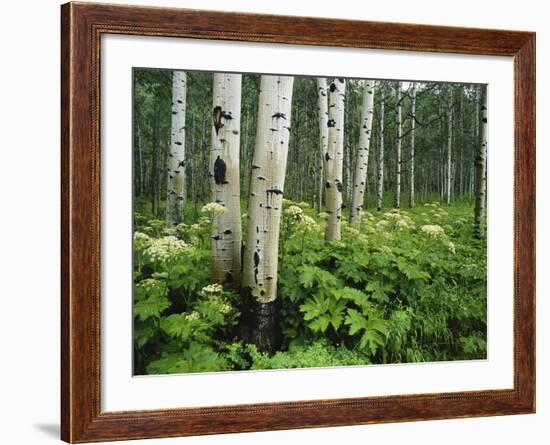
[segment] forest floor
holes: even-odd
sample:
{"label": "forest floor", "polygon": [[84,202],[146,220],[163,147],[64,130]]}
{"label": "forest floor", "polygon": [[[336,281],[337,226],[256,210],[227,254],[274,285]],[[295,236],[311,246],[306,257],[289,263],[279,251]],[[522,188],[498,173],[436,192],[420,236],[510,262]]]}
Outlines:
{"label": "forest floor", "polygon": [[[281,341],[280,350],[271,356],[240,340],[238,326],[241,308],[239,293],[229,287],[209,283],[212,215],[190,202],[186,210],[186,223],[167,230],[163,219],[151,216],[149,204],[138,198],[135,203],[134,230],[134,374],[158,374],[231,370],[266,369],[481,359],[486,359],[486,240],[473,237],[473,202],[466,200],[448,206],[435,201],[400,210],[364,211],[360,227],[352,227],[342,220],[342,240],[327,244],[324,240],[325,215],[311,208],[310,204],[284,201],[279,255],[278,306]],[[246,214],[243,209],[243,233],[246,233]]]}

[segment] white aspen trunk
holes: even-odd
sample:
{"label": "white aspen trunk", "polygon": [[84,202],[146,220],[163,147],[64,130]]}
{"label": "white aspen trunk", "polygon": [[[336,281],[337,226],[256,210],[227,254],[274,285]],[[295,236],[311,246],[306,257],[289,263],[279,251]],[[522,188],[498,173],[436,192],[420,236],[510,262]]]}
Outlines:
{"label": "white aspen trunk", "polygon": [[248,229],[243,261],[243,286],[254,299],[261,303],[270,303],[276,299],[279,233],[290,130],[293,77],[263,75],[261,81],[256,141],[251,174],[251,189],[249,198]]}
{"label": "white aspen trunk", "polygon": [[[344,188],[346,201],[351,203],[352,195],[352,184],[353,180],[352,173],[352,160],[353,146],[351,143],[347,145],[348,149],[343,151],[344,155],[345,177],[345,186]],[[344,147],[346,147],[346,143],[344,141]],[[345,208],[345,204],[343,204],[342,208]]]}
{"label": "white aspen trunk", "polygon": [[160,102],[159,95],[155,94],[153,109],[154,110],[152,136],[152,155],[150,176],[151,182],[150,186],[151,190],[152,212],[154,216],[158,216],[159,202],[160,198],[158,194],[158,167],[160,155],[159,126]]}
{"label": "white aspen trunk", "polygon": [[211,200],[223,206],[228,210],[224,213],[214,216],[211,246],[212,250],[211,263],[212,281],[219,283],[232,283],[237,289],[240,285],[241,265],[241,224],[240,201],[240,136],[242,75],[238,74],[215,73],[213,83],[213,122],[209,169],[211,180]]}
{"label": "white aspen trunk", "polygon": [[471,200],[474,193],[474,189],[475,185],[474,181],[475,177],[475,162],[472,162],[470,166],[470,183],[468,193],[469,193],[469,197]]}
{"label": "white aspen trunk", "polygon": [[137,143],[138,152],[139,172],[138,176],[139,180],[139,187],[137,191],[138,195],[142,196],[144,192],[144,178],[143,155],[143,151],[141,135],[141,130],[139,124],[139,122],[136,118],[136,127],[135,127]]}
{"label": "white aspen trunk", "polygon": [[385,97],[384,92],[381,88],[380,118],[380,138],[379,157],[378,162],[377,195],[377,208],[379,212],[382,208],[383,202],[384,180],[384,125],[385,103]]}
{"label": "white aspen trunk", "polygon": [[460,94],[460,144],[459,167],[459,185],[458,190],[459,190],[458,194],[461,195],[465,194],[464,187],[464,171],[463,167],[464,161],[464,93],[461,89]]}
{"label": "white aspen trunk", "polygon": [[185,183],[185,125],[186,103],[186,73],[181,71],[174,71],[172,77],[172,106],[171,129],[170,146],[167,165],[167,189],[166,212],[166,222],[168,227],[173,227],[183,221],[184,210],[186,202]]}
{"label": "white aspen trunk", "polygon": [[412,85],[412,108],[411,112],[412,116],[411,125],[411,136],[410,159],[410,167],[409,177],[410,181],[409,190],[409,207],[413,208],[415,197],[415,138],[416,116],[416,85],[414,82]]}
{"label": "white aspen trunk", "polygon": [[279,235],[290,132],[292,96],[294,77],[262,75],[261,79],[255,148],[251,170],[247,238],[243,256],[242,295],[247,308],[243,315],[243,336],[247,341],[256,345],[260,351],[272,352],[277,348],[278,338],[278,326],[276,320],[276,309]]}
{"label": "white aspen trunk", "polygon": [[444,150],[443,143],[444,138],[443,131],[443,111],[441,103],[441,97],[442,93],[440,89],[439,94],[439,102],[438,106],[439,114],[439,119],[438,123],[440,139],[441,144],[439,146],[439,163],[438,167],[439,181],[439,196],[441,203],[444,199],[445,187],[444,162],[443,155]]}
{"label": "white aspen trunk", "polygon": [[395,188],[394,207],[400,208],[401,182],[401,156],[402,134],[402,116],[401,93],[401,82],[397,81],[396,92],[397,114],[397,119],[396,123],[397,127],[397,136],[396,159],[396,175]]}
{"label": "white aspen trunk", "polygon": [[452,131],[453,115],[452,92],[451,92],[449,105],[448,112],[448,123],[447,146],[447,164],[446,175],[447,179],[446,186],[446,202],[449,206],[451,202],[452,178]]}
{"label": "white aspen trunk", "polygon": [[476,167],[475,197],[474,228],[474,232],[477,237],[481,237],[481,230],[482,222],[485,210],[486,194],[486,167],[487,145],[487,87],[480,87],[482,88],[480,102],[481,102],[479,118],[479,138],[477,154],[475,163]]}
{"label": "white aspen trunk", "polygon": [[320,150],[319,184],[318,207],[319,211],[321,211],[322,205],[322,200],[324,184],[324,173],[327,169],[326,165],[327,163],[326,156],[328,156],[328,128],[327,124],[328,120],[328,108],[327,85],[326,78],[317,78],[318,92],[318,113],[320,134],[319,132],[320,142],[319,146]]}
{"label": "white aspen trunk", "polygon": [[327,219],[325,234],[325,240],[330,242],[341,238],[340,228],[342,205],[342,194],[343,186],[342,182],[343,168],[344,132],[344,115],[346,80],[341,78],[335,78],[329,87],[329,113],[327,125],[328,127],[328,149],[326,183],[326,195]]}
{"label": "white aspen trunk", "polygon": [[367,180],[369,153],[374,113],[374,103],[375,85],[374,81],[366,81],[364,86],[363,95],[361,121],[359,137],[353,189],[352,202],[350,213],[350,223],[358,225],[361,221],[361,212],[364,202],[364,196]]}

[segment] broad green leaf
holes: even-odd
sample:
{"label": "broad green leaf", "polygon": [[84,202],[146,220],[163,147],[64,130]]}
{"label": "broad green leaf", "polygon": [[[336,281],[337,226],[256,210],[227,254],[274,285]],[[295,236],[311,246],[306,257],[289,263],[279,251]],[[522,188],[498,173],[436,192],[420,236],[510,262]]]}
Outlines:
{"label": "broad green leaf", "polygon": [[170,301],[165,297],[161,297],[157,298],[151,298],[144,300],[139,301],[135,303],[133,309],[135,317],[140,321],[144,321],[152,317],[158,318],[164,310],[166,310],[170,305]]}
{"label": "broad green leaf", "polygon": [[349,331],[349,335],[354,335],[361,330],[365,329],[366,321],[365,317],[358,311],[354,309],[347,309],[348,315],[346,318],[345,324],[350,326]]}

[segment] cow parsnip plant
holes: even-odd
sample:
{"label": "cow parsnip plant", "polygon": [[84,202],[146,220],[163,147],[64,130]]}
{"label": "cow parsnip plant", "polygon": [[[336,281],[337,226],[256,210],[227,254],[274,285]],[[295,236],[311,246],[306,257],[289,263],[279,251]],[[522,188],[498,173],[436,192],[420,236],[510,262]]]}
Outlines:
{"label": "cow parsnip plant", "polygon": [[319,214],[306,203],[298,203],[285,200],[280,240],[278,297],[282,338],[281,350],[270,356],[241,341],[239,333],[240,296],[228,287],[209,283],[211,218],[197,211],[195,222],[165,229],[162,222],[148,217],[146,212],[134,214],[134,365],[136,374],[158,374],[230,370],[267,369],[478,359],[486,358],[486,275],[485,240],[474,238],[471,203],[442,206],[435,202],[407,210],[394,210],[377,213],[364,212],[359,226],[351,226],[342,220],[342,240],[330,243],[324,241],[325,214]]}

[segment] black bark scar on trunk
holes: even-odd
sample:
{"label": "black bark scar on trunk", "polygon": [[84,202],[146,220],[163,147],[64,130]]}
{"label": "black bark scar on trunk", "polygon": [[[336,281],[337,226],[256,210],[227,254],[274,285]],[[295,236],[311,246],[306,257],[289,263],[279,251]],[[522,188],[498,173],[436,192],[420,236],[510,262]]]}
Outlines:
{"label": "black bark scar on trunk", "polygon": [[278,300],[268,303],[261,303],[252,296],[250,287],[246,287],[241,290],[242,303],[241,312],[241,318],[239,326],[239,334],[244,341],[255,345],[259,351],[272,355],[279,349],[281,337],[280,332],[278,315],[279,311],[279,304]]}
{"label": "black bark scar on trunk", "polygon": [[217,156],[217,158],[214,164],[214,177],[216,184],[225,184],[226,182],[226,173],[227,167],[225,162],[219,157],[221,156]]}

